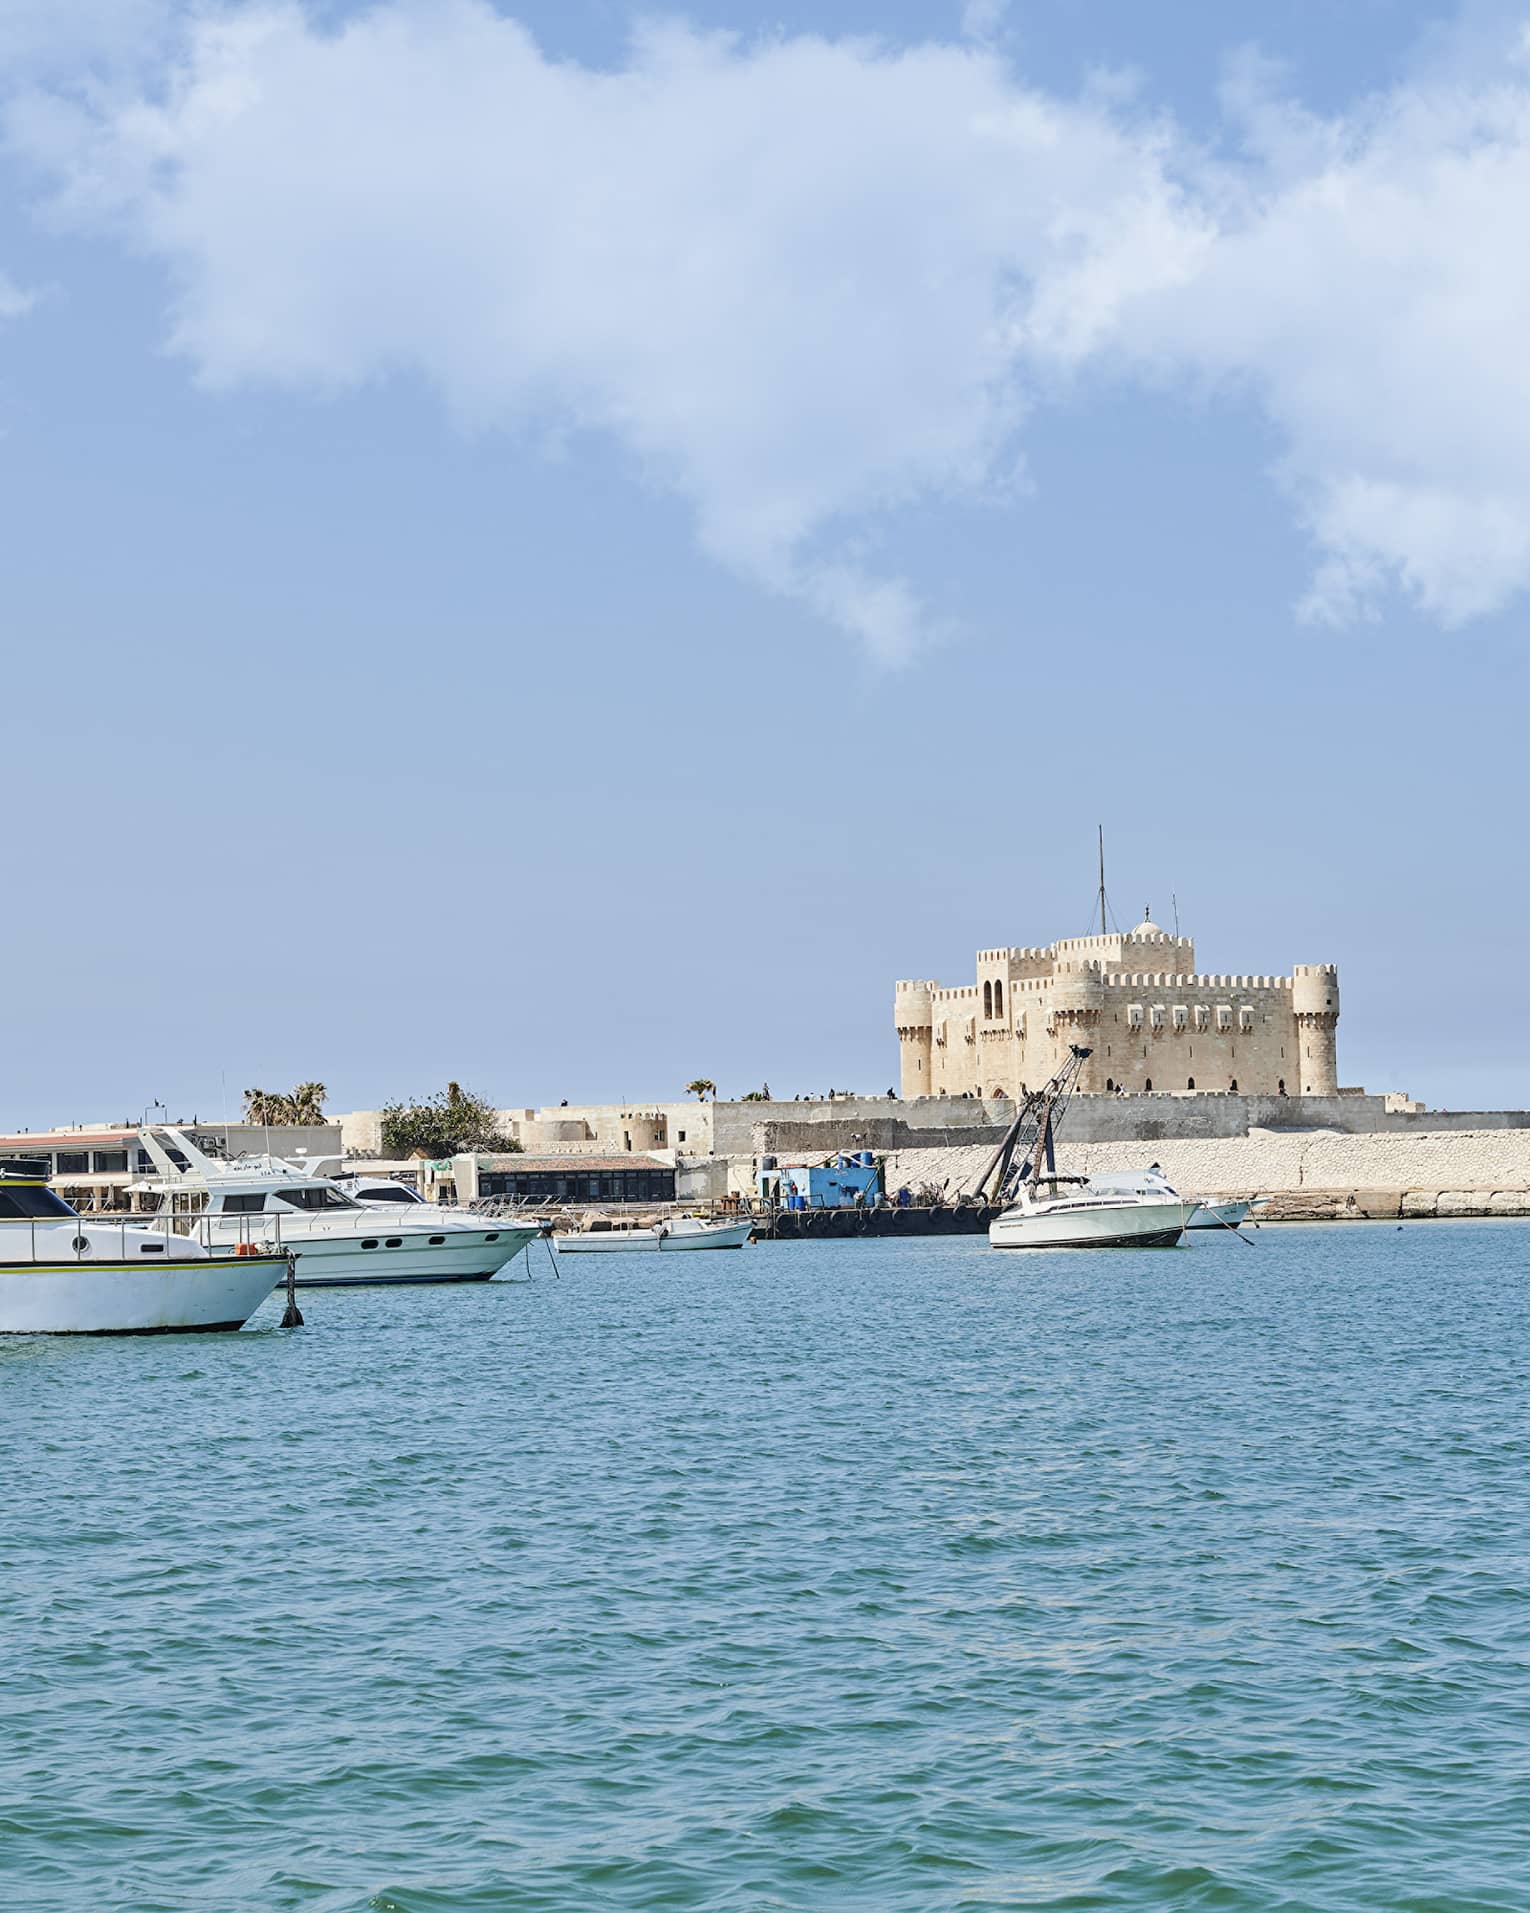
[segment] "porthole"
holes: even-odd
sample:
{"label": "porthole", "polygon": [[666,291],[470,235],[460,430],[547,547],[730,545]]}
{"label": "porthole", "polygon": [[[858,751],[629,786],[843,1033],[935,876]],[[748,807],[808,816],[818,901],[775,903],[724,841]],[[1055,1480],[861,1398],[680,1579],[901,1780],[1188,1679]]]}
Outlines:
{"label": "porthole", "polygon": [[396,1248],[402,1246],[402,1238],[398,1237],[386,1238],[383,1245],[390,1248]]}
{"label": "porthole", "polygon": [[140,1245],[140,1252],[144,1254],[164,1254],[164,1247],[163,1243],[145,1243]]}
{"label": "porthole", "polygon": [[499,1232],[487,1233],[484,1240],[489,1243],[497,1242],[499,1238]]}
{"label": "porthole", "polygon": [[445,1242],[445,1237],[441,1235],[435,1235],[428,1238],[430,1246],[442,1246]]}
{"label": "porthole", "polygon": [[89,1239],[77,1234],[72,1241],[72,1248],[77,1255],[85,1255],[90,1253],[91,1245]]}
{"label": "porthole", "polygon": [[368,1239],[364,1239],[361,1244],[362,1249],[367,1250],[374,1249],[379,1246],[378,1239],[372,1238]]}

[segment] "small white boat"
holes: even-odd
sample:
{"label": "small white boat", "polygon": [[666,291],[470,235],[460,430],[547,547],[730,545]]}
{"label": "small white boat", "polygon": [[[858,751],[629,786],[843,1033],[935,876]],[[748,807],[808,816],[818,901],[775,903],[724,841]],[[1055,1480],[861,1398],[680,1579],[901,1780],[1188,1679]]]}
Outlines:
{"label": "small white boat", "polygon": [[1172,1247],[1177,1245],[1198,1206],[1194,1200],[1181,1197],[1157,1170],[1134,1174],[1092,1178],[1052,1175],[1019,1185],[1016,1202],[993,1221],[988,1232],[991,1245],[998,1248],[1041,1248]]}
{"label": "small white boat", "polygon": [[741,1248],[749,1241],[754,1224],[750,1218],[714,1220],[699,1217],[683,1216],[648,1227],[587,1231],[551,1237],[558,1253],[652,1253]]}
{"label": "small white boat", "polygon": [[363,1205],[327,1178],[270,1155],[231,1164],[206,1157],[178,1128],[162,1126],[162,1134],[187,1166],[182,1170],[154,1130],[140,1130],[140,1139],[163,1173],[151,1187],[162,1193],[180,1225],[218,1257],[264,1250],[294,1254],[296,1286],[365,1286],[488,1281],[537,1237],[539,1229],[425,1204],[407,1190],[405,1204],[388,1203],[388,1211]]}
{"label": "small white boat", "polygon": [[82,1217],[37,1175],[0,1168],[0,1334],[135,1334],[239,1330],[287,1272],[285,1255],[211,1256],[204,1246],[144,1220],[94,1221]]}
{"label": "small white boat", "polygon": [[1235,1229],[1245,1221],[1258,1202],[1257,1197],[1244,1200],[1200,1204],[1187,1227],[1193,1230],[1231,1228]]}

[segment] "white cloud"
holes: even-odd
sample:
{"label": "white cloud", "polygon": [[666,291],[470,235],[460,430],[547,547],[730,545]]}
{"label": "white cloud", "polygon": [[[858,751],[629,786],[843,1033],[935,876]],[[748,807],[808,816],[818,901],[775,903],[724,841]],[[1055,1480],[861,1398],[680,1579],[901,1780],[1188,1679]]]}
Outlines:
{"label": "white cloud", "polygon": [[691,499],[705,549],[773,588],[798,593],[885,658],[906,655],[929,631],[913,591],[856,563],[850,540],[867,516],[929,493],[983,487],[1024,405],[1023,339],[1016,323],[1034,279],[1057,267],[1090,284],[1091,311],[1110,309],[1117,274],[1100,252],[1119,251],[1131,276],[1157,270],[1132,237],[1140,220],[1169,233],[1177,215],[1153,141],[1103,112],[1022,90],[987,53],[946,46],[898,52],[802,37],[747,46],[675,27],[646,31],[619,72],[549,61],[520,26],[477,0],[391,0],[334,33],[319,32],[296,7],[263,8],[199,28],[162,101],[81,114],[37,99],[12,118],[16,136],[67,174],[66,204],[120,222],[170,265],[177,287],[172,339],[210,385],[259,380],[343,388],[403,371],[424,375],[469,424],[559,421],[614,434],[653,475]]}
{"label": "white cloud", "polygon": [[1239,101],[1259,160],[1236,179],[1216,181],[1218,233],[1183,284],[1140,301],[1116,334],[1119,348],[1162,365],[1235,381],[1256,394],[1289,443],[1282,476],[1325,554],[1305,609],[1336,622],[1368,611],[1388,587],[1398,587],[1447,625],[1499,608],[1530,580],[1530,258],[1517,238],[1530,209],[1530,73],[1516,60],[1494,76],[1410,85],[1327,123],[1244,87]]}
{"label": "white cloud", "polygon": [[[1256,57],[1236,62],[1226,88],[1237,152],[1215,164],[1107,87],[1070,102],[1027,87],[982,45],[891,48],[805,37],[746,44],[673,26],[644,33],[615,72],[547,60],[522,28],[481,0],[385,0],[338,31],[321,31],[296,5],[237,8],[196,25],[165,84],[130,102],[79,107],[36,97],[12,116],[13,136],[64,179],[63,204],[120,228],[167,263],[176,287],[172,339],[210,386],[258,380],[340,390],[403,373],[425,378],[468,425],[577,427],[609,434],[692,504],[704,548],[772,589],[793,593],[888,660],[907,656],[939,626],[910,582],[869,566],[860,533],[879,513],[929,496],[991,489],[1028,410],[1102,374],[1217,385],[1267,411],[1287,445],[1279,477],[1320,551],[1308,614],[1345,621],[1399,589],[1447,624],[1493,610],[1530,584],[1530,263],[1517,238],[1530,198],[1530,75],[1522,63],[1452,65],[1329,120],[1280,99]],[[998,11],[977,5],[968,28],[991,32]]]}
{"label": "white cloud", "polygon": [[30,310],[35,302],[36,295],[19,287],[5,273],[0,273],[0,321],[21,317]]}

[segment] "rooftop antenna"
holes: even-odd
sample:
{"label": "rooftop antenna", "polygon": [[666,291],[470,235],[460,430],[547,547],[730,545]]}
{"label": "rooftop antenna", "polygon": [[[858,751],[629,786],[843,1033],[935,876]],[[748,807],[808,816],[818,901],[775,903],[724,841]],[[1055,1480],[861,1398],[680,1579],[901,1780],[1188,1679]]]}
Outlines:
{"label": "rooftop antenna", "polygon": [[1171,903],[1173,907],[1174,935],[1177,941],[1180,933],[1179,928],[1179,920],[1177,906],[1177,893],[1171,893]]}

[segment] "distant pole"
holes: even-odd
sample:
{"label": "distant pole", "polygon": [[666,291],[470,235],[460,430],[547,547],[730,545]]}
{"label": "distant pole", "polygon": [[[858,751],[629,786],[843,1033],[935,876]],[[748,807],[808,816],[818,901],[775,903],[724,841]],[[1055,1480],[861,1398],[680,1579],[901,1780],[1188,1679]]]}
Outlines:
{"label": "distant pole", "polygon": [[1099,854],[1099,899],[1101,936],[1109,935],[1106,917],[1106,903],[1105,872],[1103,846],[1103,824],[1098,826]]}

